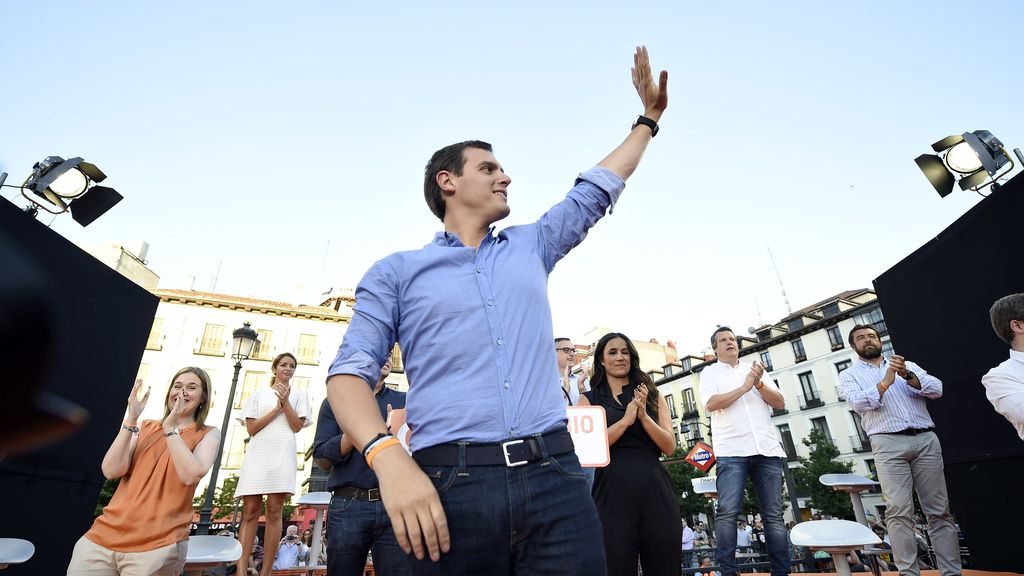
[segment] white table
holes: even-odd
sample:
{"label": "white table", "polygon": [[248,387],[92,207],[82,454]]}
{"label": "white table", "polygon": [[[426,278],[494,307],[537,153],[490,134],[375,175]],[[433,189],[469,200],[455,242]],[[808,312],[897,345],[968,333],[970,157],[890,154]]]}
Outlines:
{"label": "white table", "polygon": [[11,564],[18,564],[26,562],[34,555],[35,548],[31,541],[15,538],[0,538],[0,569],[5,569]]}
{"label": "white table", "polygon": [[296,502],[298,506],[310,507],[315,509],[316,513],[309,556],[307,560],[307,564],[314,568],[319,562],[319,555],[322,548],[322,535],[324,523],[324,513],[329,507],[332,495],[332,492],[314,492],[303,494]]}
{"label": "white table", "polygon": [[856,521],[866,526],[868,525],[861,497],[860,492],[872,490],[880,484],[868,478],[854,474],[824,474],[819,477],[819,481],[824,485],[832,488],[837,491],[848,492],[852,500]]}

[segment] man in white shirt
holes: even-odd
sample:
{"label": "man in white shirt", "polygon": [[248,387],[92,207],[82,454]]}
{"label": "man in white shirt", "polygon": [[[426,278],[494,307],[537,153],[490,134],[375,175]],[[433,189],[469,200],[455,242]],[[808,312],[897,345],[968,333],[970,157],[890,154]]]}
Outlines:
{"label": "man in white shirt", "polygon": [[682,538],[681,542],[682,556],[682,565],[685,567],[697,567],[696,559],[693,556],[693,552],[695,536],[694,532],[688,525],[685,519],[681,519],[682,525]]}
{"label": "man in white shirt", "polygon": [[715,453],[719,504],[715,528],[717,546],[716,559],[724,575],[730,576],[739,572],[735,556],[737,541],[737,520],[747,479],[751,478],[764,522],[771,575],[778,576],[789,573],[790,567],[788,538],[782,515],[782,487],[785,456],[778,434],[771,422],[772,409],[784,409],[785,403],[783,396],[758,362],[751,364],[739,361],[739,347],[734,332],[729,327],[719,327],[711,336],[711,344],[719,361],[700,372],[700,397],[710,416]]}
{"label": "man in white shirt", "polygon": [[554,338],[560,385],[568,405],[575,405],[580,395],[590,389],[580,377],[572,373],[572,368],[576,363],[577,353],[575,345],[567,338]]}
{"label": "man in white shirt", "polygon": [[1009,358],[999,365],[991,369],[982,379],[988,399],[997,411],[1005,417],[1015,428],[1019,436],[1024,440],[1024,292],[1002,297],[994,303],[990,310],[990,317],[993,329],[1000,338],[1010,346]]}

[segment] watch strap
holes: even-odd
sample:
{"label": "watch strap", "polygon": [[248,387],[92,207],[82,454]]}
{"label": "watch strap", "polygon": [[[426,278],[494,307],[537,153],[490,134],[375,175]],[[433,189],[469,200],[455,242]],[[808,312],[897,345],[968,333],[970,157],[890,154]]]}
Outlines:
{"label": "watch strap", "polygon": [[652,133],[652,138],[656,136],[659,130],[659,126],[657,122],[652,119],[642,115],[641,114],[631,128],[635,129],[638,125],[643,125],[647,126],[651,129]]}

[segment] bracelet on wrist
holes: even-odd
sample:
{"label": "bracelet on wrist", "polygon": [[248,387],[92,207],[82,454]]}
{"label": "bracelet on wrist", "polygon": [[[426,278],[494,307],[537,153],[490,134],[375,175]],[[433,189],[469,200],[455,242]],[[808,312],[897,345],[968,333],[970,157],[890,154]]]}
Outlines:
{"label": "bracelet on wrist", "polygon": [[121,428],[122,429],[127,430],[134,434],[138,434],[140,430],[140,428],[136,425],[130,425],[126,423],[122,423]]}
{"label": "bracelet on wrist", "polygon": [[370,440],[363,448],[361,452],[365,459],[372,448],[378,443],[390,437],[394,437],[390,434],[386,433],[378,433],[375,437]]}
{"label": "bracelet on wrist", "polygon": [[401,444],[395,436],[387,436],[387,437],[373,444],[368,452],[365,456],[365,458],[367,465],[371,470],[373,469],[372,462],[376,455],[385,449],[392,446]]}
{"label": "bracelet on wrist", "polygon": [[179,435],[179,431],[177,427],[176,427],[169,432],[165,432],[163,436],[168,437],[175,435]]}

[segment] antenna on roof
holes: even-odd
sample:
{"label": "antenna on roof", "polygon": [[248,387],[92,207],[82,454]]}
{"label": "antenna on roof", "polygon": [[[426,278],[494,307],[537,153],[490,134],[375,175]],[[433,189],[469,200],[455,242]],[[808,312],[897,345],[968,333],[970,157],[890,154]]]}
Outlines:
{"label": "antenna on roof", "polygon": [[210,292],[216,293],[216,286],[219,276],[221,270],[222,260],[219,260],[217,270],[211,282]]}
{"label": "antenna on roof", "polygon": [[772,263],[773,269],[777,278],[779,282],[785,305],[787,310],[787,314],[792,314],[791,306],[783,283],[780,275],[775,261],[769,246],[767,246],[768,252]]}

